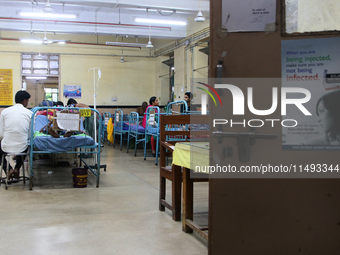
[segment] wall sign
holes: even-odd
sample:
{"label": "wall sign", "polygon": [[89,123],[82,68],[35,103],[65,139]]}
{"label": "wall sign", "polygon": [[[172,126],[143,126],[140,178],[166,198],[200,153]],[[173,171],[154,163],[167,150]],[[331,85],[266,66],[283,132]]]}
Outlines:
{"label": "wall sign", "polygon": [[311,94],[311,99],[304,105],[313,116],[303,116],[297,107],[287,108],[287,112],[286,119],[297,119],[299,124],[295,127],[283,128],[283,132],[282,143],[283,149],[294,150],[340,150],[340,68],[339,64],[340,60],[340,38],[319,38],[319,39],[285,40],[281,42],[282,74],[282,87],[297,87],[307,89]]}
{"label": "wall sign", "polygon": [[81,98],[81,85],[64,85],[63,96],[67,98]]}
{"label": "wall sign", "polygon": [[1,90],[0,97],[0,105],[12,105],[13,103],[13,70],[11,69],[0,69],[0,92]]}
{"label": "wall sign", "polygon": [[276,11],[276,0],[222,0],[222,26],[230,32],[255,31],[275,31]]}

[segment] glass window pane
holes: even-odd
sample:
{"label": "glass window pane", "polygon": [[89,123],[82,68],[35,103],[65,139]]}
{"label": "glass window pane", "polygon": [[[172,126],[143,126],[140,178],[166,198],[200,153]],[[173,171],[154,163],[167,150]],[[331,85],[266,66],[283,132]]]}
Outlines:
{"label": "glass window pane", "polygon": [[25,70],[24,68],[22,71],[23,74],[31,74],[31,70],[27,69]]}
{"label": "glass window pane", "polygon": [[23,60],[22,64],[23,66],[23,68],[31,68],[31,60]]}
{"label": "glass window pane", "polygon": [[58,63],[59,65],[58,61],[50,61],[50,68],[53,69],[58,69]]}
{"label": "glass window pane", "polygon": [[60,74],[58,72],[58,70],[50,70],[50,74],[56,75]]}
{"label": "glass window pane", "polygon": [[51,55],[50,58],[50,60],[58,60],[59,58],[59,56],[55,55]]}
{"label": "glass window pane", "polygon": [[31,55],[26,54],[21,56],[23,57],[21,58],[26,59],[31,59]]}
{"label": "glass window pane", "polygon": [[50,93],[46,93],[45,96],[45,100],[50,101],[52,101],[52,94]]}
{"label": "glass window pane", "polygon": [[52,94],[52,101],[58,101],[58,94]]}
{"label": "glass window pane", "polygon": [[48,62],[46,61],[33,61],[33,67],[36,68],[46,68],[47,70],[48,66]]}
{"label": "glass window pane", "polygon": [[47,74],[47,70],[34,70],[34,74]]}
{"label": "glass window pane", "polygon": [[54,93],[58,93],[58,89],[57,88],[53,88],[52,91]]}

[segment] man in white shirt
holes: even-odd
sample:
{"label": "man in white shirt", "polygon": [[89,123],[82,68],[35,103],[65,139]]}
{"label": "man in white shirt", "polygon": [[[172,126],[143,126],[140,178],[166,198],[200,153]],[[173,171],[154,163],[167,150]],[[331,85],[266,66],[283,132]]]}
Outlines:
{"label": "man in white shirt", "polygon": [[[15,100],[16,104],[10,107],[5,109],[1,112],[0,119],[0,138],[1,142],[0,151],[0,157],[4,153],[22,153],[27,151],[29,134],[32,112],[26,108],[28,104],[30,96],[29,92],[23,91],[18,91],[15,96]],[[22,157],[16,157],[16,164],[14,170],[10,165],[10,169],[7,175],[8,179],[13,178],[19,179],[19,170],[23,163],[22,161]],[[5,159],[4,166],[6,172],[7,163]]]}

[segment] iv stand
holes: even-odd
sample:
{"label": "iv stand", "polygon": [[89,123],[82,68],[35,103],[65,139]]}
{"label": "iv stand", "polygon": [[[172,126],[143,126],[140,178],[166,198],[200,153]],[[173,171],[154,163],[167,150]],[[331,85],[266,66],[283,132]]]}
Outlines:
{"label": "iv stand", "polygon": [[[92,70],[93,70],[94,92],[94,108],[96,111],[96,95],[97,97],[96,92],[96,75],[95,71],[98,70],[98,79],[97,86],[98,84],[98,83],[101,77],[101,72],[100,67],[96,67],[88,69],[88,73],[89,72]],[[94,132],[95,142],[97,142],[97,131],[96,126],[97,122],[96,117],[95,115],[94,122]]]}

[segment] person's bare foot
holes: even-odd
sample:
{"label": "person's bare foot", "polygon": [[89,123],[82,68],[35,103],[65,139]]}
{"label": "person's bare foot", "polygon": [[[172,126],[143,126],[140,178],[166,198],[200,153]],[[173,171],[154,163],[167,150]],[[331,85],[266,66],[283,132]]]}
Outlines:
{"label": "person's bare foot", "polygon": [[58,133],[50,126],[48,129],[48,135],[49,133],[52,137],[59,138],[60,137]]}
{"label": "person's bare foot", "polygon": [[73,133],[74,132],[68,131],[64,134],[64,137],[70,137]]}

